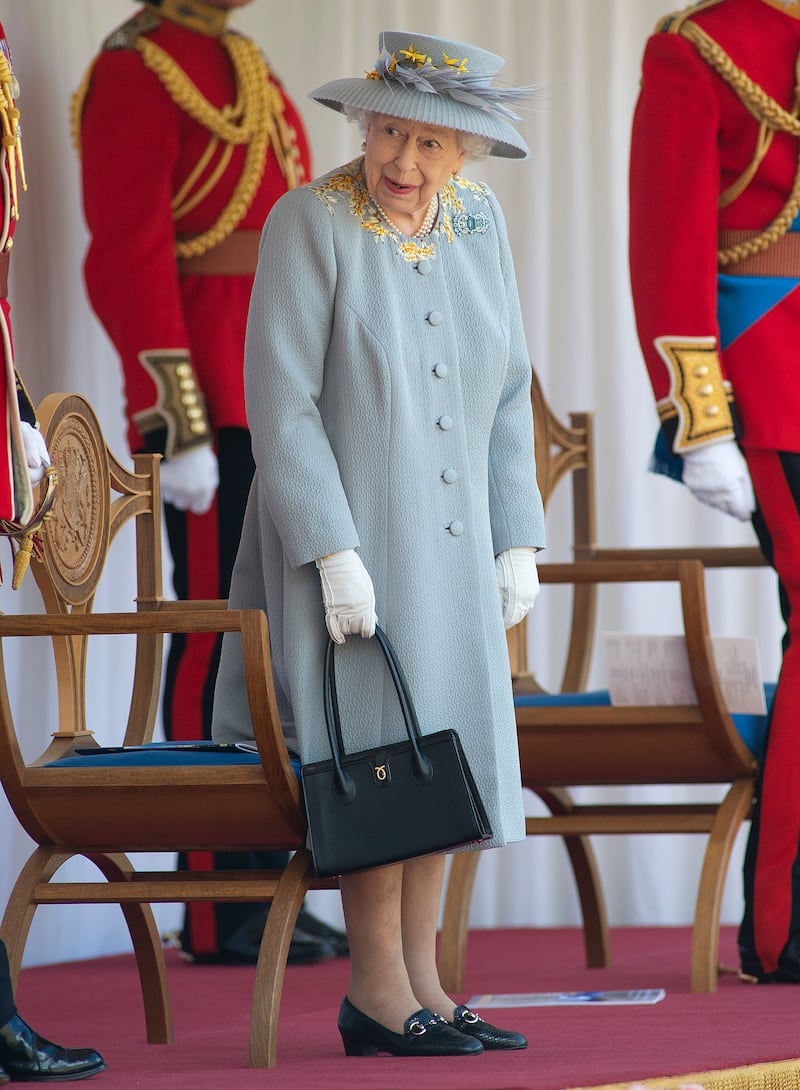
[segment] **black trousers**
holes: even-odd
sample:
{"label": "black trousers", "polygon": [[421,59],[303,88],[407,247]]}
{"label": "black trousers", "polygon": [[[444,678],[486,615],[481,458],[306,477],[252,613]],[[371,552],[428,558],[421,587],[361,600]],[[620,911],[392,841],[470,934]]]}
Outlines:
{"label": "black trousers", "polygon": [[[220,480],[216,501],[207,515],[198,516],[165,504],[165,522],[173,565],[173,586],[178,599],[227,599],[254,468],[248,431],[240,428],[222,429],[216,438]],[[170,741],[210,738],[213,700],[222,637],[206,634],[172,635],[166,667],[163,709],[166,736]],[[214,958],[222,954],[229,938],[252,918],[263,916],[269,905],[251,902],[219,903],[197,902],[186,905],[181,942],[185,950],[200,958]],[[288,854],[250,852],[193,852],[180,855],[178,869],[194,870],[269,869],[284,867]]]}

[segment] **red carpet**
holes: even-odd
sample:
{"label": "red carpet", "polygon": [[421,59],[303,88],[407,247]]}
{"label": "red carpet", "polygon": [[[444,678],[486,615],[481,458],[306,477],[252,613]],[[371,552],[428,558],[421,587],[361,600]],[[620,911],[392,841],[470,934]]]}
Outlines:
{"label": "red carpet", "polygon": [[[788,985],[751,986],[725,975],[716,994],[692,995],[689,990],[690,935],[688,929],[619,929],[612,934],[613,967],[604,971],[584,969],[581,934],[573,930],[478,931],[471,933],[466,995],[665,987],[666,999],[654,1006],[487,1009],[486,1019],[523,1031],[531,1040],[528,1051],[450,1059],[344,1058],[336,1027],[336,1013],[347,982],[347,960],[287,970],[280,1024],[278,1068],[254,1071],[246,1066],[252,969],[190,966],[168,951],[176,1040],[172,1046],[147,1046],[135,965],[129,956],[24,970],[18,992],[19,1012],[44,1034],[64,1044],[97,1046],[110,1068],[86,1086],[131,1090],[143,1086],[198,1090],[247,1090],[267,1087],[288,1090],[561,1090],[785,1060],[800,1056],[800,987]],[[720,957],[725,964],[735,965],[735,928],[724,931]],[[795,1076],[776,1084],[787,1090],[800,1090],[800,1061]]]}

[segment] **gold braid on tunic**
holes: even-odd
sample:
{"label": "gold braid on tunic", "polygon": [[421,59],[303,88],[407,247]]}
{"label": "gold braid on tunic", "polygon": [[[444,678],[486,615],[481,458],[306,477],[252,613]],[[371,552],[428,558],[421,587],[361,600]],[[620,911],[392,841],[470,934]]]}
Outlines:
{"label": "gold braid on tunic", "polygon": [[[690,19],[679,16],[672,18],[665,27],[670,33],[677,33],[691,41],[702,59],[714,69],[732,88],[744,106],[760,124],[754,157],[742,175],[720,197],[720,207],[726,207],[742,193],[751,182],[767,151],[776,132],[784,132],[800,140],[800,56],[796,62],[796,100],[790,112],[785,109],[748,76],[712,38]],[[766,250],[786,233],[800,210],[800,149],[793,183],[788,199],[777,217],[761,232],[752,238],[718,252],[718,260],[721,267],[732,265],[748,257]],[[693,11],[711,4],[699,4]]]}
{"label": "gold braid on tunic", "polygon": [[[231,198],[214,225],[198,235],[176,240],[175,251],[178,258],[198,257],[217,246],[232,234],[249,209],[263,179],[270,142],[288,187],[293,188],[304,180],[295,130],[285,121],[282,95],[270,77],[269,67],[255,42],[234,32],[224,32],[219,39],[230,58],[235,72],[237,91],[236,103],[218,108],[213,106],[174,59],[146,36],[136,36],[133,43],[147,68],[157,76],[174,102],[210,133],[210,141],[204,154],[173,199],[173,218],[176,224],[211,192],[226,169],[235,146],[246,145],[244,166]],[[79,147],[80,117],[90,82],[91,69],[72,98],[72,140]],[[220,144],[225,145],[216,166],[207,179],[193,190]]]}
{"label": "gold braid on tunic", "polygon": [[6,151],[10,179],[11,197],[11,207],[10,211],[12,219],[18,219],[18,192],[17,177],[24,191],[27,187],[24,168],[19,123],[20,114],[15,102],[15,91],[16,83],[8,60],[4,53],[0,50],[0,126],[2,130],[2,144]]}

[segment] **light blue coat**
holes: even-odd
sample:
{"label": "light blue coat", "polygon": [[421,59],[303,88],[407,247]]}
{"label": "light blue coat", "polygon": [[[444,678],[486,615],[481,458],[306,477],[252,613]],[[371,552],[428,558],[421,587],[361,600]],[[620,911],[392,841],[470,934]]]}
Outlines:
{"label": "light blue coat", "polygon": [[[495,834],[488,847],[524,838],[524,819],[508,657],[495,574],[495,555],[512,546],[544,547],[543,512],[535,478],[529,363],[504,218],[491,190],[458,176],[442,190],[435,231],[425,239],[407,239],[386,224],[368,198],[359,160],[279,199],[265,225],[249,314],[245,366],[247,406],[256,467],[230,594],[231,607],[260,607],[267,611],[279,704],[286,738],[305,763],[330,757],[322,707],[322,661],[327,638],[316,558],[345,549],[357,549],[375,584],[378,620],[399,654],[424,733],[454,726],[459,732]],[[337,654],[337,677],[346,745],[354,751],[403,738],[394,692],[375,642],[351,636]],[[252,739],[238,638],[226,635],[215,695],[214,738],[220,742]]]}

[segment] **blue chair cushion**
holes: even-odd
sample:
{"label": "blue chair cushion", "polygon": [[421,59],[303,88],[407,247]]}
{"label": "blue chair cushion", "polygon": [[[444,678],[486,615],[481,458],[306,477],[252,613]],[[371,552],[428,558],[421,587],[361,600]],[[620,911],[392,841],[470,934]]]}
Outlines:
{"label": "blue chair cushion", "polygon": [[[731,717],[740,736],[750,750],[759,760],[763,760],[765,751],[768,722],[776,687],[776,683],[766,683],[764,689],[767,711],[765,715],[736,714]],[[597,690],[572,694],[553,693],[516,695],[514,699],[515,707],[602,706],[609,706],[611,702],[608,690]]]}
{"label": "blue chair cushion", "polygon": [[[216,744],[200,740],[176,743],[158,742],[141,746],[88,748],[74,751],[74,755],[66,756],[43,766],[63,768],[122,767],[204,766],[215,765],[251,765],[261,763],[258,753],[242,749],[235,744]],[[300,778],[300,762],[298,757],[291,755],[291,763],[296,776]]]}

